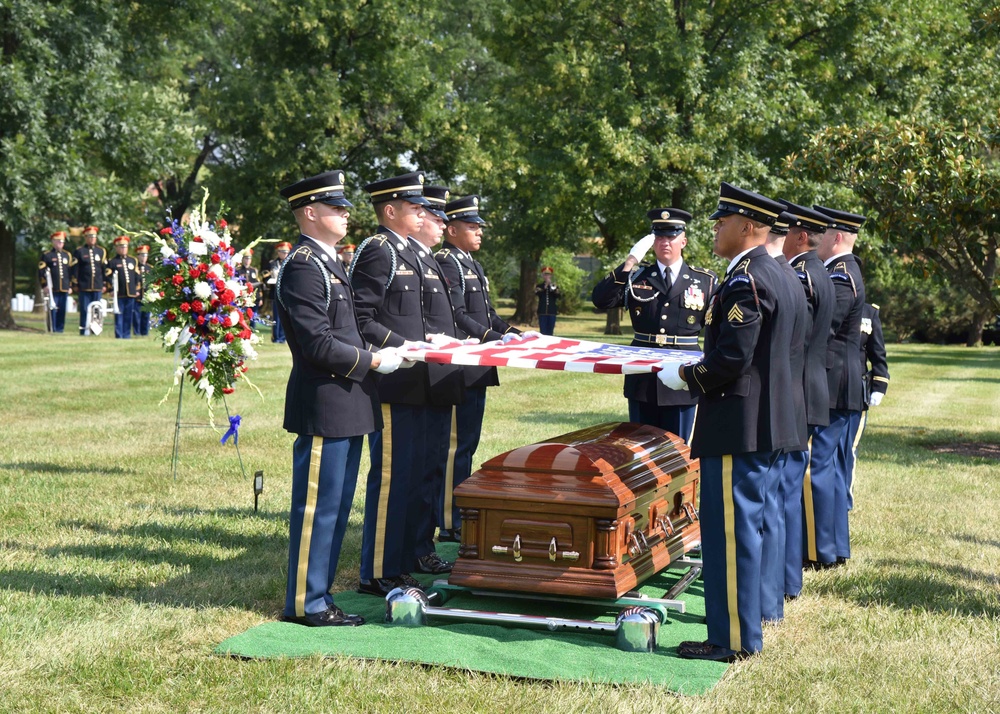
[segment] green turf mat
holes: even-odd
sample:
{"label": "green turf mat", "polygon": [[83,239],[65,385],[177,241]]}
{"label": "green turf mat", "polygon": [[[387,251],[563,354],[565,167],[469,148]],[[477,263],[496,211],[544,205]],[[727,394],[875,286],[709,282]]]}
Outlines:
{"label": "green turf mat", "polygon": [[[349,592],[338,593],[336,603],[346,611],[363,615],[368,622],[360,628],[310,628],[282,622],[265,623],[222,642],[214,653],[249,658],[340,656],[413,662],[537,679],[613,683],[652,683],[683,694],[696,695],[708,691],[726,671],[727,664],[679,659],[675,650],[682,640],[704,640],[706,636],[701,581],[697,582],[680,598],[687,604],[684,615],[671,610],[669,621],[661,626],[656,653],[628,653],[617,650],[613,634],[562,632],[448,621],[417,628],[384,624],[385,604],[380,598]],[[616,611],[600,607],[461,594],[448,599],[447,607],[613,621]],[[641,591],[652,597],[661,597],[683,571],[662,573],[643,584]],[[454,558],[458,546],[444,543],[437,548],[445,558]],[[429,583],[433,576],[420,578]]]}

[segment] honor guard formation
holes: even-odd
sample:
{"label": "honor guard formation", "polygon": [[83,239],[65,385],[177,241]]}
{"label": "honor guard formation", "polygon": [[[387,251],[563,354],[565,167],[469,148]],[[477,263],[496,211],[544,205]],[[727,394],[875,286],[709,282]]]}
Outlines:
{"label": "honor guard formation", "polygon": [[[624,376],[629,421],[656,426],[682,437],[701,464],[700,524],[708,640],[680,644],[680,657],[731,661],[763,650],[763,623],[781,621],[785,602],[800,596],[804,570],[840,567],[851,557],[849,524],[857,450],[869,409],[882,401],[889,379],[878,306],[867,304],[860,262],[852,253],[866,217],[830,207],[778,200],[723,182],[713,220],[713,253],[729,262],[724,275],[690,265],[683,256],[691,214],[675,206],[649,209],[650,233],[634,244],[626,259],[594,287],[591,301],[600,309],[622,308],[631,322],[633,346],[672,351],[657,373]],[[496,368],[403,362],[398,351],[540,336],[537,332],[521,333],[499,317],[491,300],[487,273],[475,257],[485,232],[478,195],[451,196],[446,186],[428,185],[419,170],[364,185],[379,227],[359,245],[343,244],[353,204],[345,197],[345,172],[334,170],[304,179],[280,190],[299,228],[298,241],[277,243],[274,258],[258,272],[248,249],[237,274],[257,290],[269,287],[273,343],[287,343],[293,359],[285,399],[284,428],[294,435],[287,589],[282,620],[310,626],[361,625],[364,619],[337,608],[331,592],[358,478],[364,437],[369,447],[358,592],[383,598],[396,587],[421,587],[413,574],[447,574],[453,566],[435,552],[435,541],[460,542],[461,524],[453,490],[470,476],[483,425],[488,388],[500,384]],[[148,334],[150,316],[140,309],[149,248],[142,245],[130,256],[128,236],[115,237],[112,257],[98,244],[98,226],[88,226],[76,251],[65,251],[66,232],[56,231],[38,267],[54,333],[64,329],[68,295],[78,295],[81,334],[92,333],[91,306],[111,298],[117,338]],[[544,267],[536,291],[541,333],[554,332],[559,294],[551,267]],[[677,351],[691,351],[692,359],[676,359]]]}

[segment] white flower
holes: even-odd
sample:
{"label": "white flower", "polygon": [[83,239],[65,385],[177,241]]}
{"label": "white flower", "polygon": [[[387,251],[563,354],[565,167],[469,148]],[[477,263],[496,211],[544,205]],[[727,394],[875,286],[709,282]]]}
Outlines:
{"label": "white flower", "polygon": [[243,257],[242,251],[237,251],[232,257],[231,261],[233,265],[238,266],[240,265]]}
{"label": "white flower", "polygon": [[215,387],[212,385],[207,377],[202,377],[197,384],[197,388],[202,390],[206,393],[206,398],[211,399],[214,392]]}
{"label": "white flower", "polygon": [[190,255],[201,256],[208,254],[208,247],[205,243],[201,242],[192,241],[188,246],[188,248]]}
{"label": "white flower", "polygon": [[261,339],[259,335],[255,332],[253,332],[250,339],[251,344],[257,344],[259,343]]}
{"label": "white flower", "polygon": [[212,289],[207,282],[199,281],[194,285],[194,292],[197,297],[202,300],[209,300],[212,294]]}
{"label": "white flower", "polygon": [[257,360],[258,354],[252,345],[254,340],[241,339],[240,341],[242,352],[249,360]]}
{"label": "white flower", "polygon": [[224,276],[224,270],[221,264],[213,264],[209,269],[209,273],[219,279],[222,279]]}
{"label": "white flower", "polygon": [[181,331],[181,327],[174,326],[169,329],[163,338],[164,345],[167,347],[171,347],[176,343]]}
{"label": "white flower", "polygon": [[203,229],[197,234],[205,244],[214,249],[219,245],[220,241],[218,234],[211,230]]}
{"label": "white flower", "polygon": [[175,251],[166,244],[161,244],[160,251],[161,255],[165,258],[169,258],[175,255]]}
{"label": "white flower", "polygon": [[[238,280],[234,279],[230,279],[226,281],[226,287],[234,293],[234,295],[239,296],[243,293],[244,289],[244,285]],[[234,316],[234,325],[238,321]]]}
{"label": "white flower", "polygon": [[155,290],[151,289],[147,290],[144,296],[143,301],[147,303],[150,303],[158,299],[159,299],[159,293]]}
{"label": "white flower", "polygon": [[228,346],[228,344],[224,342],[219,342],[217,343],[212,343],[209,348],[210,354],[216,355],[226,350]]}
{"label": "white flower", "polygon": [[240,324],[240,315],[239,311],[235,310],[231,310],[229,314],[231,325],[235,326]]}
{"label": "white flower", "polygon": [[177,386],[182,378],[183,378],[186,371],[185,366],[179,366],[175,369],[174,376],[174,385]]}

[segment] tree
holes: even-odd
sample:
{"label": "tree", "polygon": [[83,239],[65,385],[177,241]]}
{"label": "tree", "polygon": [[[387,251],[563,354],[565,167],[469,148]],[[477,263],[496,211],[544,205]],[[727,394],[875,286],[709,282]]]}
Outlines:
{"label": "tree", "polygon": [[971,321],[968,344],[980,344],[983,325],[1000,311],[1000,289],[997,260],[1000,246],[1000,114],[987,125],[951,125],[941,122],[918,124],[901,120],[889,123],[873,123],[858,127],[832,127],[818,134],[804,157],[813,170],[827,172],[849,184],[872,214],[877,229],[893,236],[893,251],[902,258],[921,258],[921,264],[941,273],[952,285],[959,286],[979,305]]}
{"label": "tree", "polygon": [[142,190],[155,178],[172,172],[186,161],[192,134],[182,97],[173,86],[152,84],[137,74],[129,49],[137,42],[144,45],[159,28],[133,25],[131,21],[139,5],[109,3],[98,0],[69,0],[58,4],[36,0],[0,0],[0,329],[16,328],[10,309],[16,234],[26,234],[41,242],[54,229],[93,221],[107,227],[143,213]]}

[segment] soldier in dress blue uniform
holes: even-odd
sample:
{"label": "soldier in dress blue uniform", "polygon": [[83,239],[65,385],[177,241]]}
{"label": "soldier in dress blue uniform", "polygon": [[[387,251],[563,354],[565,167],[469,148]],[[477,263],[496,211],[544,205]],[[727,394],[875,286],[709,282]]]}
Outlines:
{"label": "soldier in dress blue uniform", "polygon": [[47,299],[54,303],[56,309],[52,309],[52,304],[47,304],[46,309],[50,315],[52,332],[62,334],[64,330],[68,296],[71,292],[71,283],[73,259],[70,253],[63,248],[66,237],[65,231],[56,231],[50,235],[52,249],[42,255],[39,265],[39,279]]}
{"label": "soldier in dress blue uniform", "polygon": [[149,245],[141,245],[136,248],[137,266],[137,270],[140,278],[139,297],[136,302],[136,307],[133,313],[133,333],[138,336],[147,336],[149,331],[149,314],[143,307],[143,297],[149,286],[146,275],[147,276],[150,270],[148,263]]}
{"label": "soldier in dress blue uniform", "polygon": [[[451,201],[444,206],[448,221],[443,247],[435,256],[450,288],[459,338],[475,338],[481,342],[515,337],[522,334],[498,316],[489,297],[489,282],[482,265],[471,256],[480,249],[485,222],[479,215],[479,196],[467,195]],[[465,397],[455,410],[454,430],[457,441],[448,470],[451,475],[450,482],[446,480],[441,515],[439,542],[457,542],[461,540],[461,523],[458,508],[454,505],[453,491],[471,475],[473,459],[480,440],[485,409],[487,387],[500,385],[495,367],[466,367],[464,371],[466,387]],[[527,332],[525,336],[539,333]]]}
{"label": "soldier in dress blue uniform", "polygon": [[257,307],[259,298],[262,294],[263,283],[257,269],[252,266],[253,256],[254,252],[252,248],[247,248],[242,251],[241,264],[234,271],[237,276],[243,279],[247,286],[248,290],[252,290],[250,304],[253,310],[253,316],[250,321],[251,327],[255,325],[257,320]]}
{"label": "soldier in dress blue uniform", "polygon": [[269,299],[271,304],[272,318],[273,323],[272,327],[271,343],[284,344],[286,340],[284,328],[281,323],[275,300],[275,289],[276,277],[283,262],[293,247],[289,242],[279,242],[275,247],[275,256],[269,263],[267,269],[262,271],[261,278],[269,287]]}
{"label": "soldier in dress blue uniform", "polygon": [[135,313],[138,309],[138,300],[140,296],[141,278],[138,268],[138,261],[127,254],[130,240],[128,236],[122,235],[113,240],[116,254],[107,264],[104,277],[109,290],[117,299],[117,310],[115,314],[115,339],[130,339]]}
{"label": "soldier in dress blue uniform", "polygon": [[[795,420],[799,435],[799,442],[779,455],[777,464],[780,474],[777,501],[766,503],[763,535],[761,609],[763,620],[775,623],[783,619],[787,540],[798,541],[801,556],[801,536],[802,465],[808,448],[808,431],[804,391],[805,371],[805,345],[810,326],[807,302],[797,273],[790,265],[783,253],[783,247],[794,218],[790,213],[782,211],[768,233],[766,249],[779,265],[785,282],[782,302],[794,307],[794,322],[789,352],[792,378],[791,391],[795,412]],[[801,558],[798,566],[801,574]]]}
{"label": "soldier in dress blue uniform", "polygon": [[369,352],[358,323],[348,277],[336,255],[336,243],[345,237],[351,203],[344,197],[344,172],[330,171],[298,182],[281,190],[294,214],[301,233],[297,245],[275,277],[276,311],[281,313],[293,362],[286,392],[284,428],[294,434],[289,556],[286,597],[282,620],[310,626],[361,625],[364,621],[361,616],[344,613],[334,602],[331,592],[356,485],[364,436],[382,427],[373,372],[389,373],[400,365],[398,354]]}
{"label": "soldier in dress blue uniform", "polygon": [[[826,367],[832,315],[835,301],[834,288],[826,270],[817,254],[816,249],[830,219],[811,208],[783,201],[790,219],[782,252],[796,272],[803,289],[808,312],[808,330],[805,342],[804,394],[807,426],[810,439],[817,429],[829,425],[829,390]],[[792,451],[787,454],[783,482],[786,499],[785,595],[789,598],[797,597],[801,592],[804,543],[808,533],[814,533],[814,521],[808,468],[810,455],[808,448],[804,451]],[[798,497],[790,496],[797,491]]]}
{"label": "soldier in dress blue uniform", "polygon": [[[427,364],[428,388],[428,402],[425,412],[427,434],[424,467],[424,498],[418,503],[422,519],[416,550],[418,571],[426,573],[443,573],[451,571],[451,563],[440,558],[434,549],[434,533],[442,517],[443,492],[449,471],[451,449],[457,438],[455,412],[465,396],[463,367],[440,364]],[[429,203],[422,227],[411,239],[422,268],[422,295],[425,320],[429,339],[439,344],[456,343],[458,337],[454,306],[451,301],[451,294],[441,266],[433,257],[433,249],[440,243],[447,221],[447,215],[444,211],[449,195],[447,187],[424,185],[424,196]]]}
{"label": "soldier in dress blue uniform", "polygon": [[[420,586],[408,573],[416,569],[416,552],[422,519],[413,500],[421,498],[427,438],[425,413],[429,402],[427,364],[419,363],[377,381],[384,429],[369,436],[371,467],[367,481],[359,592],[383,597],[398,585]],[[356,308],[363,337],[378,348],[410,347],[424,342],[427,331],[422,298],[424,268],[409,237],[421,229],[428,201],[423,196],[424,175],[419,171],[376,181],[365,186],[380,222],[376,233],[358,245],[349,273],[356,298]]]}
{"label": "soldier in dress blue uniform", "polygon": [[552,282],[553,268],[549,266],[544,266],[541,271],[544,280],[534,289],[537,297],[537,311],[539,323],[539,331],[544,335],[553,336],[558,312],[558,299],[560,294],[557,285]]}
{"label": "soldier in dress blue uniform", "polygon": [[855,414],[860,414],[863,402],[863,381],[859,359],[861,318],[865,301],[865,288],[860,264],[852,253],[860,227],[866,220],[864,216],[816,205],[813,209],[831,218],[816,253],[823,262],[834,285],[835,301],[827,359],[829,394],[829,425],[816,430],[812,439],[809,482],[811,494],[806,494],[807,506],[811,497],[814,526],[814,538],[807,527],[807,559],[812,567],[827,567],[844,564],[850,556],[847,491],[850,474],[848,469],[849,423]]}
{"label": "soldier in dress blue uniform", "polygon": [[84,231],[84,244],[74,251],[72,266],[72,284],[78,296],[78,309],[80,313],[80,322],[79,329],[81,335],[90,335],[87,312],[91,303],[101,299],[107,260],[107,251],[97,243],[99,230],[98,226],[87,226]]}
{"label": "soldier in dress blue uniform", "polygon": [[[633,246],[627,259],[594,288],[591,301],[601,310],[625,306],[635,333],[631,345],[651,348],[698,350],[698,338],[704,324],[709,302],[716,285],[714,272],[688,265],[683,259],[682,252],[687,243],[686,226],[692,214],[676,208],[657,208],[648,212],[653,232]],[[624,378],[624,396],[628,399],[629,420],[662,428],[681,437],[686,443],[690,440],[696,412],[696,398],[688,391],[669,389],[652,374],[628,375]],[[633,271],[650,246],[654,249],[655,262]]]}
{"label": "soldier in dress blue uniform", "polygon": [[851,446],[848,456],[848,467],[850,475],[848,485],[848,510],[853,509],[854,496],[853,489],[856,474],[857,450],[866,426],[869,407],[878,407],[887,391],[889,376],[885,346],[878,305],[866,303],[863,308],[860,330],[861,334],[860,354],[861,368],[863,373],[864,393],[863,411],[856,415],[853,413],[848,428],[848,440]]}
{"label": "soldier in dress blue uniform", "polygon": [[725,276],[712,297],[707,317],[704,356],[695,364],[665,361],[657,377],[673,389],[689,388],[698,398],[699,413],[691,443],[692,456],[700,458],[702,474],[700,515],[708,639],[704,642],[682,642],[677,652],[682,658],[730,660],[762,650],[761,567],[765,511],[778,494],[779,474],[775,467],[781,451],[798,444],[801,437],[795,418],[789,350],[794,326],[794,310],[786,302],[787,283],[781,268],[764,247],[770,229],[783,209],[782,205],[756,193],[723,183],[716,213],[714,253],[730,260]]}

